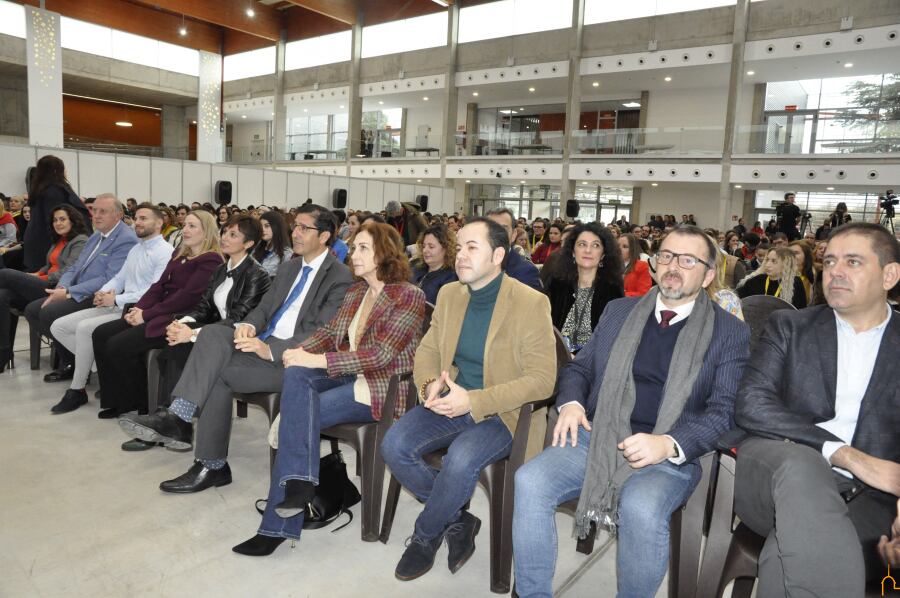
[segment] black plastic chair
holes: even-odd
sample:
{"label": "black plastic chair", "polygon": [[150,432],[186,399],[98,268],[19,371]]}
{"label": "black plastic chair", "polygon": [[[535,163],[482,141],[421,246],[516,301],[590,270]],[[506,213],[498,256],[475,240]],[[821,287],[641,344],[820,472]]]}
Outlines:
{"label": "black plastic chair", "polygon": [[744,316],[744,320],[750,328],[751,333],[750,346],[751,353],[756,347],[767,324],[769,316],[773,312],[787,309],[792,310],[796,309],[793,305],[776,297],[765,295],[752,295],[741,300],[741,306]]}

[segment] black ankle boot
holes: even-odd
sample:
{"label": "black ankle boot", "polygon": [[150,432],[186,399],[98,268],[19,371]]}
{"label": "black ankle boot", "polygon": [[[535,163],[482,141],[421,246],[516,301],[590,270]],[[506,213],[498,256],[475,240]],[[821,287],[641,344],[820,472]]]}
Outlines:
{"label": "black ankle boot", "polygon": [[275,506],[275,511],[278,516],[284,518],[289,518],[298,515],[304,511],[307,506],[315,498],[315,485],[311,482],[303,480],[292,479],[285,482],[285,496],[283,501]]}
{"label": "black ankle boot", "polygon": [[258,534],[252,538],[232,548],[233,552],[244,555],[257,557],[268,556],[273,553],[275,549],[285,541],[285,538],[272,537]]}
{"label": "black ankle boot", "polygon": [[0,348],[0,373],[3,373],[11,361],[12,352],[11,348]]}

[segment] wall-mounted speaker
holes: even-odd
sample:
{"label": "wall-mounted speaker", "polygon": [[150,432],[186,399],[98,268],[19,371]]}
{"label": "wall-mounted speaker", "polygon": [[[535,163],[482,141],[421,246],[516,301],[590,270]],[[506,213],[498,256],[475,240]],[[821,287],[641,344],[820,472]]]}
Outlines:
{"label": "wall-mounted speaker", "polygon": [[231,203],[232,197],[232,185],[231,181],[216,181],[214,191],[214,196],[215,202],[219,205],[227,205]]}
{"label": "wall-mounted speaker", "polygon": [[345,189],[337,188],[333,190],[332,200],[332,204],[333,208],[338,209],[342,209],[346,208],[347,202],[347,190]]}
{"label": "wall-mounted speaker", "polygon": [[428,205],[429,195],[418,195],[416,198],[416,202],[419,206],[422,212],[428,211]]}
{"label": "wall-mounted speaker", "polygon": [[566,217],[571,218],[575,218],[578,216],[580,207],[579,203],[575,200],[569,199],[566,203]]}

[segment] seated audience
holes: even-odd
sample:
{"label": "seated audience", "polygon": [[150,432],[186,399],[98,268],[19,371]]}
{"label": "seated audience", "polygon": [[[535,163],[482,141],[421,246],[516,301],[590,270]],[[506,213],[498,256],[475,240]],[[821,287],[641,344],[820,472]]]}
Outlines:
{"label": "seated audience", "polygon": [[301,258],[287,261],[279,269],[272,286],[255,309],[233,326],[214,324],[208,326],[198,338],[196,349],[191,351],[181,377],[172,392],[171,405],[151,415],[125,415],[118,422],[128,436],[150,442],[163,442],[168,448],[181,449],[192,446],[192,422],[194,415],[198,415],[196,435],[193,444],[196,461],[187,472],[160,485],[161,491],[173,493],[191,493],[231,483],[231,472],[227,459],[234,392],[281,392],[283,384],[283,353],[305,340],[334,316],[353,279],[349,270],[327,250],[335,231],[335,221],[327,208],[309,203],[298,208],[292,235],[294,252]]}
{"label": "seated audience", "polygon": [[457,276],[454,268],[456,255],[456,236],[443,225],[435,225],[427,228],[418,241],[418,253],[419,257],[412,262],[410,281],[423,290],[427,302],[434,305],[437,298],[438,292],[443,285],[457,280]]}
{"label": "seated audience", "polygon": [[75,356],[73,375],[68,389],[61,400],[51,408],[51,413],[58,414],[70,412],[87,403],[88,399],[85,389],[94,361],[93,333],[100,325],[120,319],[124,308],[136,303],[153,283],[157,281],[171,258],[173,248],[160,236],[163,219],[161,210],[153,204],[146,203],[138,205],[135,211],[135,232],[140,242],[131,247],[124,264],[117,274],[103,285],[94,295],[92,308],[81,310],[56,319],[51,326],[51,332],[56,340],[69,352]]}
{"label": "seated audience", "polygon": [[253,251],[253,256],[270,277],[274,277],[280,265],[291,258],[293,254],[290,231],[284,219],[279,213],[271,211],[261,215],[259,221],[262,226],[262,236],[261,241]]}
{"label": "seated audience", "polygon": [[813,304],[816,277],[814,267],[814,258],[811,243],[804,240],[797,240],[791,242],[788,247],[794,253],[796,270],[804,288],[807,305]]}
{"label": "seated audience", "polygon": [[[542,291],[548,287],[552,279],[560,277],[564,268],[562,250],[551,253],[539,271],[539,276],[542,286]],[[560,242],[560,247],[564,246],[574,225],[569,225],[564,227]]]}
{"label": "seated audience", "polygon": [[562,256],[559,276],[550,280],[546,292],[550,300],[552,322],[565,339],[569,351],[575,353],[587,343],[606,305],[612,300],[624,296],[622,277],[622,263],[617,244],[608,230],[596,223],[576,225],[569,235],[562,248],[556,255]]}
{"label": "seated audience", "polygon": [[900,246],[891,233],[876,224],[856,223],[837,227],[830,236],[823,262],[823,287],[828,304],[799,311],[773,312],[736,397],[735,423],[750,436],[736,440],[735,511],[745,525],[766,539],[759,561],[758,596],[862,597],[866,580],[880,580],[886,573],[877,551],[887,546],[881,538],[890,532],[900,490],[900,376],[900,318],[886,305],[887,294],[900,281]]}
{"label": "seated audience", "polygon": [[527,231],[523,229],[517,228],[516,231],[516,235],[512,249],[530,263],[532,250],[528,240],[529,237]]}
{"label": "seated audience", "polygon": [[35,273],[26,273],[6,268],[0,269],[0,373],[4,370],[12,355],[14,340],[11,336],[11,308],[22,310],[32,301],[46,298],[46,290],[55,287],[67,267],[76,261],[88,239],[85,226],[79,211],[65,203],[53,210],[53,245],[48,253],[46,264]]}
{"label": "seated audience", "polygon": [[[491,219],[473,218],[458,232],[456,268],[460,282],[446,285],[440,292],[431,324],[414,357],[414,377],[422,402],[391,427],[382,443],[382,454],[393,475],[425,505],[394,575],[403,582],[422,576],[432,567],[437,550],[446,537],[449,548],[448,565],[451,572],[457,572],[473,553],[475,537],[480,527],[480,520],[463,508],[472,497],[481,469],[509,454],[521,404],[550,396],[554,388],[556,363],[548,298],[503,274],[503,266],[510,247],[510,233]],[[447,447],[441,470],[437,473],[423,461],[424,454]],[[543,417],[533,419],[530,452],[538,451],[543,437]]]}
{"label": "seated audience", "polygon": [[635,235],[628,233],[620,236],[617,241],[624,267],[624,275],[623,280],[625,295],[627,297],[644,296],[654,284],[650,275],[648,263],[641,259],[642,249]]}
{"label": "seated audience", "polygon": [[702,475],[698,458],[715,448],[718,437],[732,426],[734,395],[748,356],[749,328],[716,306],[703,290],[715,279],[716,246],[698,227],[682,224],[666,235],[657,258],[659,286],[641,298],[626,298],[609,303],[589,343],[560,374],[557,407],[560,411],[550,446],[516,473],[513,533],[516,588],[519,596],[551,597],[557,547],[555,513],[558,504],[579,497],[575,523],[578,536],[584,537],[593,523],[617,536],[616,572],[619,596],[654,597],[668,567],[670,515],[689,498]]}
{"label": "seated audience", "polygon": [[740,281],[735,289],[741,299],[754,295],[771,295],[794,305],[798,310],[807,307],[805,291],[801,280],[797,273],[794,254],[790,249],[786,247],[775,247],[769,250],[761,267]]}
{"label": "seated audience", "polygon": [[[251,556],[267,556],[287,538],[298,539],[301,533],[305,509],[314,497],[318,479],[320,430],[341,423],[372,422],[391,415],[382,412],[391,376],[410,371],[421,332],[426,300],[422,291],[408,283],[409,269],[406,256],[397,249],[397,231],[388,224],[365,223],[352,239],[351,263],[354,274],[360,281],[351,286],[335,316],[296,348],[285,351],[282,357],[285,369],[278,434],[278,445],[265,512],[256,536],[234,547],[235,552]],[[400,415],[404,406],[401,400],[398,404]]]}
{"label": "seated audience", "polygon": [[147,390],[146,351],[166,347],[165,330],[178,314],[183,314],[196,306],[214,271],[223,261],[219,248],[219,237],[214,217],[198,211],[190,213],[185,220],[182,243],[159,277],[122,318],[101,325],[94,330],[92,339],[102,395],[100,418],[109,419],[134,410],[147,411]]}
{"label": "seated audience", "polygon": [[761,241],[755,248],[751,259],[747,263],[747,269],[750,274],[761,268],[767,254],[772,247],[768,242]]}
{"label": "seated audience", "polygon": [[13,246],[18,243],[18,227],[15,221],[13,214],[6,210],[4,202],[0,201],[0,249],[4,249]]}
{"label": "seated audience", "polygon": [[[93,203],[92,214],[94,232],[86,242],[76,261],[63,272],[54,288],[45,290],[46,296],[30,302],[25,309],[25,314],[30,326],[38,329],[44,335],[52,338],[51,325],[57,318],[92,307],[95,293],[121,269],[131,248],[138,242],[135,233],[122,222],[123,206],[112,194],[100,194]],[[45,383],[71,379],[74,372],[74,355],[57,342],[57,352],[60,367],[44,376]],[[30,229],[39,227],[39,220]]]}
{"label": "seated audience", "polygon": [[392,225],[400,233],[404,247],[415,244],[420,235],[425,229],[427,225],[420,212],[419,206],[416,203],[406,202],[401,203],[395,200],[391,200],[386,203],[385,208],[385,218],[388,224]]}
{"label": "seated audience", "polygon": [[563,226],[559,224],[555,223],[549,226],[546,239],[536,245],[532,254],[532,262],[535,264],[544,264],[551,253],[559,249],[561,245],[561,238],[563,231]]}
{"label": "seated audience", "polygon": [[[508,250],[505,266],[506,275],[518,281],[539,291],[543,289],[538,269],[532,263],[515,252]],[[507,232],[510,247],[515,237],[515,218],[512,212],[507,208],[498,208],[488,212],[487,217],[498,224]]]}

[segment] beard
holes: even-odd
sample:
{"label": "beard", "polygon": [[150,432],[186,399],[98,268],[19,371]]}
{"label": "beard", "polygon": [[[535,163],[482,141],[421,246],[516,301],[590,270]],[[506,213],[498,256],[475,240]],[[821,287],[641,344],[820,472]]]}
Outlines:
{"label": "beard", "polygon": [[[683,298],[688,294],[684,286],[684,279],[678,272],[667,272],[660,280],[658,285],[660,293],[664,298],[672,300],[679,300]],[[677,281],[682,285],[677,289],[666,284],[670,281],[672,282]]]}

